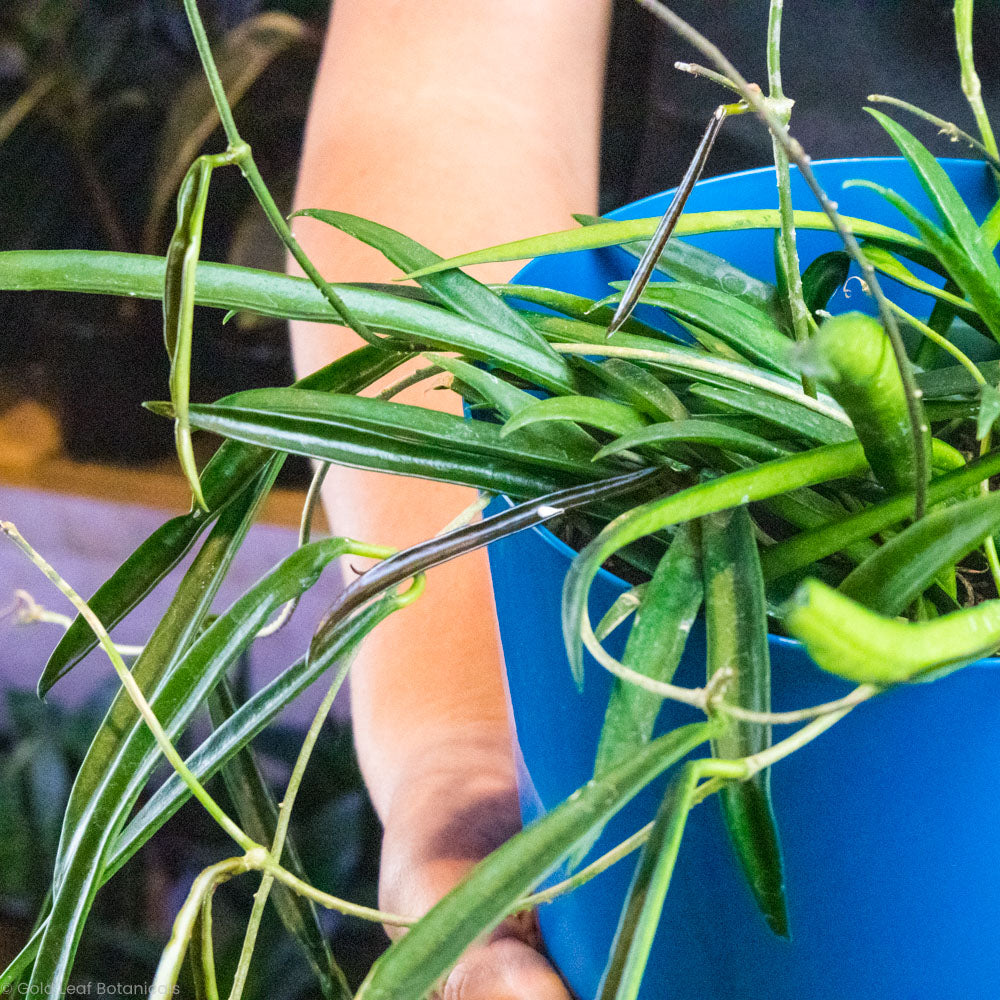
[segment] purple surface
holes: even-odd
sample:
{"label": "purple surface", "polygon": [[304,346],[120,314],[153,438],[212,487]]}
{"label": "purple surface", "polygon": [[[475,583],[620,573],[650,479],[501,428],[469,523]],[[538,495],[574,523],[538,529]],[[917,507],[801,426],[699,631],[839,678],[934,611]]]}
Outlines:
{"label": "purple surface", "polygon": [[[2,486],[0,490],[0,519],[13,521],[21,532],[78,591],[88,597],[153,530],[172,515],[167,511]],[[340,586],[339,572],[332,567],[303,599],[290,623],[278,634],[255,642],[251,655],[251,673],[256,690],[305,651],[316,622]],[[8,615],[0,620],[0,687],[33,690],[46,660],[62,631],[53,624],[14,625]],[[296,546],[296,532],[289,528],[261,524],[253,527],[216,599],[215,610],[223,609]],[[10,609],[16,589],[25,589],[45,608],[71,614],[69,603],[9,541],[0,546],[0,610]],[[121,643],[140,644],[145,641],[168,604],[172,590],[190,560],[190,555],[147,599],[112,632]],[[111,665],[100,651],[93,652],[54,687],[48,698],[67,704],[80,704],[112,675]],[[286,710],[285,719],[305,727],[323,696],[322,682],[308,691]],[[334,712],[347,715],[346,689],[338,698]]]}

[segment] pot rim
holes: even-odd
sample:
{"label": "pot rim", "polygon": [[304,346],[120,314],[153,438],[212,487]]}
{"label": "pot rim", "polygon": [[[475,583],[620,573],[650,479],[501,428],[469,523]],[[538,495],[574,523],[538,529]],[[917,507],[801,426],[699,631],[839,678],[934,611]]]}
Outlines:
{"label": "pot rim", "polygon": [[[811,161],[813,167],[879,163],[896,164],[909,167],[903,156],[854,156]],[[673,192],[676,187],[660,192],[655,192],[605,213],[605,217],[617,219],[642,218],[636,212],[648,203]],[[569,563],[579,554],[543,525],[535,525],[530,530],[534,532],[561,557]],[[702,188],[735,178],[775,173],[776,167],[772,164],[723,174],[701,180],[696,186]],[[990,166],[983,161],[959,157],[937,157],[937,162],[953,167],[959,171],[981,170],[986,175]],[[768,632],[769,645],[790,650],[803,650],[803,644],[797,640]],[[614,586],[629,589],[629,585],[618,576],[601,567],[596,575]],[[1000,656],[981,658],[962,669],[973,667],[1000,669]],[[505,495],[497,498],[513,507],[513,502]],[[516,281],[527,262],[511,280]],[[796,165],[791,165],[791,170],[798,171]]]}

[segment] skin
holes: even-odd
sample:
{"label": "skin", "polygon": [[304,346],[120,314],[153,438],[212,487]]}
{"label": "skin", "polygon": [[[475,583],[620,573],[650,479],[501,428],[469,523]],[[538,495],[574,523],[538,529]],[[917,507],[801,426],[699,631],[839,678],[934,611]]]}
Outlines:
{"label": "skin", "polygon": [[[384,0],[336,0],[314,91],[295,207],[328,207],[362,215],[402,231],[444,255],[567,227],[572,212],[596,212],[600,107],[611,0]],[[381,907],[411,916],[425,912],[480,859],[519,829],[512,738],[486,553],[478,552],[432,571],[424,597],[387,621],[369,638],[352,672],[351,694],[356,744],[363,772],[384,828],[380,889]],[[436,534],[475,498],[467,489],[336,467],[325,482],[324,501],[333,532],[402,547]],[[533,918],[508,921],[467,953],[441,988],[443,1000],[566,1000],[569,994],[540,952]],[[327,280],[392,281],[399,273],[376,252],[311,219],[298,219],[295,232]],[[358,338],[345,328],[299,323],[292,328],[296,368],[307,373],[358,346]],[[458,413],[459,398],[421,383],[397,399]],[[517,268],[501,263],[474,272],[482,280],[507,280]]]}

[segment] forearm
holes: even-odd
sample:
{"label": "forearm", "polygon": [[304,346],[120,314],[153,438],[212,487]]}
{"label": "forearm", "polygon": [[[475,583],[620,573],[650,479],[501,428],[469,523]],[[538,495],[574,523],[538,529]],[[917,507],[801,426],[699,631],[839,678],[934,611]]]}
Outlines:
{"label": "forearm", "polygon": [[[445,0],[374,4],[360,0],[337,0],[313,101],[296,202],[301,207],[333,207],[380,221],[446,254],[571,225],[570,212],[595,209],[600,101],[608,0]],[[513,811],[511,755],[497,751],[509,740],[490,584],[483,552],[432,571],[424,597],[386,622],[368,639],[352,674],[352,704],[359,757],[382,819],[409,811],[422,796],[414,776],[450,768],[478,776],[465,787],[472,798],[506,788],[505,812]],[[323,498],[335,531],[386,544],[407,545],[436,533],[473,499],[469,490],[347,469],[332,469]],[[387,280],[399,274],[373,251],[310,219],[298,220],[295,231],[322,272],[331,280]],[[358,345],[355,334],[338,326],[295,324],[292,340],[298,369],[308,372]],[[417,386],[402,399],[457,411],[460,403],[454,395]],[[510,275],[510,265],[499,265],[478,276],[498,280]]]}

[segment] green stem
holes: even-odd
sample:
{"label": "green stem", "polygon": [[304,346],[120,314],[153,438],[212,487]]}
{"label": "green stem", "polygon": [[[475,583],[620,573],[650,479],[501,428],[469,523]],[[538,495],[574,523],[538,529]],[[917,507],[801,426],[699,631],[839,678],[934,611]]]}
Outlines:
{"label": "green stem", "polygon": [[190,770],[173,745],[100,620],[87,603],[27,541],[11,522],[0,522],[0,528],[27,556],[31,561],[67,598],[89,625],[112,664],[125,690],[147,725],[162,753],[187,786],[191,793],[231,838],[247,852],[261,848],[224,812]]}
{"label": "green stem", "polygon": [[967,144],[996,170],[1000,170],[1000,159],[994,154],[981,142],[961,129],[954,123],[945,120],[911,103],[891,96],[879,94],[871,94],[866,97],[868,102],[887,104],[898,107],[935,126],[952,141],[961,141]]}
{"label": "green stem", "polygon": [[734,85],[731,81],[722,74],[698,64],[680,61],[674,62],[674,68],[682,72],[707,79],[735,93],[740,94],[739,88]]}
{"label": "green stem", "polygon": [[186,900],[175,918],[169,941],[160,958],[150,990],[149,995],[159,997],[173,997],[181,967],[205,900],[212,894],[217,886],[235,875],[247,871],[251,867],[245,857],[236,857],[221,861],[203,870],[195,880]]}
{"label": "green stem", "polygon": [[212,926],[212,901],[214,892],[214,888],[205,894],[201,909],[201,948],[202,978],[205,1000],[219,1000],[218,988],[216,975]]}
{"label": "green stem", "polygon": [[269,221],[291,255],[338,315],[352,330],[369,343],[378,342],[376,336],[348,310],[340,297],[319,273],[293,235],[257,167],[250,149],[239,134],[197,5],[197,0],[184,0],[184,7],[208,84],[231,150],[243,146],[247,147],[239,162],[242,171]]}
{"label": "green stem", "polygon": [[896,322],[873,267],[862,251],[854,234],[815,177],[809,159],[799,142],[791,136],[757,88],[751,86],[717,47],[659,0],[637,0],[642,5],[700,51],[726,76],[739,87],[744,99],[765,122],[790,159],[797,167],[852,258],[858,265],[878,305],[879,315],[889,337],[904,386],[913,449],[916,486],[914,497],[914,517],[920,519],[926,510],[926,493],[930,475],[930,464],[923,446],[924,424],[919,392],[914,373]]}
{"label": "green stem", "polygon": [[974,0],[954,0],[954,15],[956,42],[961,71],[961,86],[976,121],[983,143],[991,157],[996,160],[1000,154],[995,136],[981,96],[981,81],[975,68],[972,38],[972,28]]}
{"label": "green stem", "polygon": [[[810,334],[809,311],[805,303],[799,261],[790,180],[789,159],[775,133],[771,134],[778,192],[780,221],[779,246],[787,287],[788,302],[795,340],[801,343],[808,339]],[[768,103],[784,128],[788,127],[793,102],[784,96],[780,65],[780,43],[783,0],[771,0],[767,36],[767,65],[769,85]],[[815,379],[803,373],[802,378],[803,393],[814,398],[818,395]]]}
{"label": "green stem", "polygon": [[252,910],[247,926],[230,994],[228,1000],[240,1000],[248,977],[250,965],[263,914],[274,879],[272,874],[265,874],[255,895]]}

